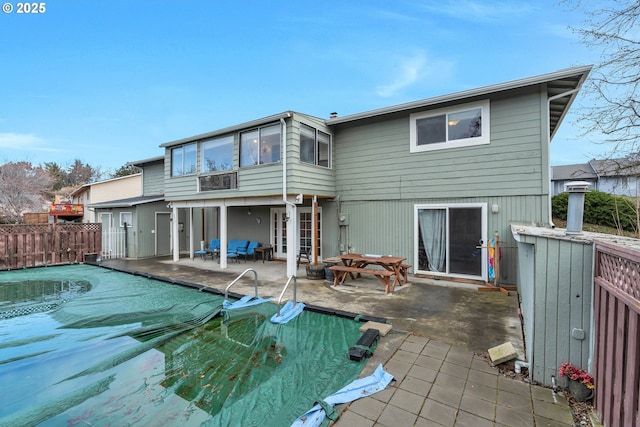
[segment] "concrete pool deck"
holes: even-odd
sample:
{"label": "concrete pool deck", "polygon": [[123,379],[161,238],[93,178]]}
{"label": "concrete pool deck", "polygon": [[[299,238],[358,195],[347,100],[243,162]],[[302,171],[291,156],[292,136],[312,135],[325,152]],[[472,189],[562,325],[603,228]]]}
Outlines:
{"label": "concrete pool deck", "polygon": [[[522,360],[525,354],[517,295],[505,295],[499,292],[480,292],[473,286],[409,276],[409,284],[397,288],[393,295],[385,295],[383,286],[375,279],[365,278],[349,281],[344,286],[334,287],[327,281],[307,279],[304,266],[299,267],[297,281],[297,300],[312,305],[353,313],[385,318],[394,326],[392,332],[381,338],[374,354],[361,374],[368,375],[381,363],[396,379],[385,391],[341,407],[342,414],[335,426],[475,426],[574,426],[569,404],[561,393],[555,394],[549,389],[504,376],[487,362],[485,355],[489,348],[511,341]],[[260,296],[278,298],[286,282],[286,264],[281,262],[230,262],[227,269],[220,269],[217,261],[183,258],[177,262],[166,257],[141,260],[110,260],[101,262],[102,266],[145,273],[214,288],[221,291],[247,268],[255,269],[258,276],[258,292]],[[246,295],[254,294],[254,276],[250,273],[231,287],[230,292]],[[293,285],[285,293],[286,300],[293,297]]]}

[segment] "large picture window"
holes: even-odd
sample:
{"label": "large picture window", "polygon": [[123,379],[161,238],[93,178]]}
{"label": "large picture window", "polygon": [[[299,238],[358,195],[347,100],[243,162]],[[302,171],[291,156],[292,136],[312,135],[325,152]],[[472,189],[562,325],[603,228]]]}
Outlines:
{"label": "large picture window", "polygon": [[180,176],[194,174],[196,173],[196,164],[197,144],[193,143],[173,148],[171,151],[171,166],[172,176]]}
{"label": "large picture window", "polygon": [[281,137],[280,124],[276,124],[241,133],[240,138],[240,167],[264,164],[275,163],[280,161],[280,141]]}
{"label": "large picture window", "polygon": [[233,166],[233,151],[234,139],[232,135],[203,141],[201,145],[202,155],[202,173],[210,172],[231,170]]}
{"label": "large picture window", "polygon": [[330,135],[306,125],[301,124],[300,133],[300,160],[303,162],[320,166],[330,167]]}
{"label": "large picture window", "polygon": [[419,152],[486,144],[490,144],[489,125],[490,121],[489,100],[480,102],[468,104],[449,109],[442,109],[412,114],[410,118],[410,152]]}

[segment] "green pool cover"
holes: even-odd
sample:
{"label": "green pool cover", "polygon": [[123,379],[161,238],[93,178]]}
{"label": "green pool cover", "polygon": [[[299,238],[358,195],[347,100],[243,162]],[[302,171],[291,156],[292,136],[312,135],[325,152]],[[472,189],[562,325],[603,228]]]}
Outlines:
{"label": "green pool cover", "polygon": [[195,289],[87,265],[75,265],[0,272],[0,426],[120,425],[241,426],[287,426],[319,400],[356,379],[364,365],[348,359],[348,350],[360,338],[359,321],[305,311],[287,324],[273,324],[268,320],[278,310],[275,304],[267,303],[239,310],[222,311],[223,297]]}

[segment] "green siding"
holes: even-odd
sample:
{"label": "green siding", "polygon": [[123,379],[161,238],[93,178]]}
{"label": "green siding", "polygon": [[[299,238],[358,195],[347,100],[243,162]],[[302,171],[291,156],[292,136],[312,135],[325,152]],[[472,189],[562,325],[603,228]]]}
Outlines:
{"label": "green siding", "polygon": [[169,235],[170,230],[156,229],[156,212],[170,212],[171,210],[166,207],[166,202],[157,202],[153,203],[143,204],[136,207],[137,226],[136,230],[137,238],[137,257],[142,258],[155,256],[155,240],[157,234],[162,233]]}
{"label": "green siding", "polygon": [[[495,196],[486,198],[422,198],[398,200],[340,201],[338,212],[349,213],[350,225],[332,229],[325,225],[325,241],[335,238],[338,242],[338,249],[344,252],[390,254],[406,257],[408,263],[415,265],[414,242],[415,237],[414,222],[414,205],[421,204],[487,203],[487,238],[491,238],[497,231],[501,241],[502,251],[500,284],[517,284],[517,256],[516,243],[512,236],[510,225],[513,221],[535,223],[546,214],[547,204],[545,197],[531,196]],[[492,204],[498,205],[499,213],[491,213]],[[331,231],[334,236],[328,236]]]}
{"label": "green siding", "polygon": [[[232,190],[213,191],[198,193],[198,175],[178,177],[171,177],[171,148],[166,148],[164,173],[165,181],[165,195],[168,200],[200,200],[223,199],[238,197],[249,197],[266,196],[282,194],[283,186],[283,162],[239,168],[239,135],[241,131],[234,132],[234,163],[233,170],[238,173],[238,189]],[[304,123],[330,134],[331,130],[325,125],[323,120],[292,112],[292,117],[285,120],[286,124],[288,194],[296,194],[300,193],[325,197],[335,197],[335,178],[333,169],[315,166],[299,162],[299,135],[300,123]],[[201,160],[199,155],[197,166],[201,170]]]}
{"label": "green siding", "polygon": [[400,199],[419,197],[459,197],[521,195],[535,195],[543,193],[542,177],[544,161],[541,145],[545,140],[541,134],[541,95],[538,90],[512,98],[495,98],[491,100],[491,143],[487,145],[417,153],[410,153],[409,130],[409,113],[376,122],[368,122],[353,126],[340,126],[336,132],[336,179],[337,191],[347,200],[382,200],[392,198]]}
{"label": "green siding", "polygon": [[[531,272],[533,276],[523,276],[519,286],[524,324],[527,355],[531,364],[530,372],[532,380],[547,385],[551,385],[551,376],[555,376],[560,381],[557,374],[560,364],[567,361],[579,361],[581,366],[588,366],[590,355],[591,319],[593,251],[593,244],[589,242],[560,238],[524,234],[520,231],[521,262],[523,273]],[[571,333],[574,328],[584,330],[587,339],[581,340],[572,337]]]}
{"label": "green siding", "polygon": [[142,177],[143,181],[143,196],[161,195],[164,194],[164,165],[162,161],[144,165]]}

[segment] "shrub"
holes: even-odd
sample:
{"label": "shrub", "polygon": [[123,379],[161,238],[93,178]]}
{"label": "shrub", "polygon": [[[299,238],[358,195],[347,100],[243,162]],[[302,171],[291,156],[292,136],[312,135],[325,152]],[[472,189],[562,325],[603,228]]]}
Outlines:
{"label": "shrub", "polygon": [[[637,228],[635,208],[635,199],[625,196],[618,196],[595,190],[585,193],[585,200],[583,222],[593,224],[615,228],[621,228],[626,231],[635,232]],[[565,192],[557,195],[552,198],[552,216],[563,220],[567,220],[568,198],[569,194]]]}

